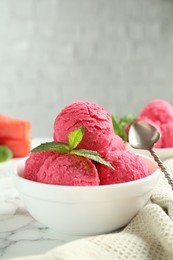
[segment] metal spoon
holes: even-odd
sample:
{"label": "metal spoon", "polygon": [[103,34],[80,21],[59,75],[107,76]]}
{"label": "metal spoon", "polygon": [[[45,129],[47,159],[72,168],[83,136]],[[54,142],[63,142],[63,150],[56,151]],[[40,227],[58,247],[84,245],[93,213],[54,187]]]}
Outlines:
{"label": "metal spoon", "polygon": [[159,157],[157,155],[153,149],[154,144],[160,139],[160,134],[158,130],[153,126],[146,122],[136,122],[132,124],[129,131],[128,139],[129,143],[133,148],[147,150],[150,152],[154,159],[157,163],[161,170],[164,174],[165,178],[169,181],[167,182],[171,185],[172,191],[173,189],[173,181],[170,176]]}

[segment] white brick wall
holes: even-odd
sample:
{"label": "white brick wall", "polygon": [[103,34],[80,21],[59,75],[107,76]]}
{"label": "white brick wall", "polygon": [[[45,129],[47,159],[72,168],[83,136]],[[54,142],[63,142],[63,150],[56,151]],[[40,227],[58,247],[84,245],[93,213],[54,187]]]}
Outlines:
{"label": "white brick wall", "polygon": [[99,103],[112,113],[124,114],[128,112],[137,113],[143,104],[154,98],[163,98],[173,104],[173,0],[67,0],[0,0],[0,113],[30,119],[33,125],[32,136],[48,136],[52,134],[53,121],[55,117],[65,105],[77,100],[89,100]]}

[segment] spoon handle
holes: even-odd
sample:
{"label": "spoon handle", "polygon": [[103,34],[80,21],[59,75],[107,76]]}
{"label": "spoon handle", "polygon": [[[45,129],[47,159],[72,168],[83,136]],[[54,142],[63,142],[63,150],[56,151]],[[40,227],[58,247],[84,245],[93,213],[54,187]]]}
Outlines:
{"label": "spoon handle", "polygon": [[163,173],[164,173],[165,177],[168,181],[168,182],[171,186],[171,187],[173,191],[173,181],[170,176],[170,175],[167,171],[162,162],[157,155],[153,149],[151,149],[149,150],[154,159],[157,163]]}

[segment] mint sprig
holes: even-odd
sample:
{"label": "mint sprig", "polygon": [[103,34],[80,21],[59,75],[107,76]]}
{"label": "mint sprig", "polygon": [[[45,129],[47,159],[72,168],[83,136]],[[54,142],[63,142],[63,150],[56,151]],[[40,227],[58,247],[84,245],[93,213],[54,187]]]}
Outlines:
{"label": "mint sprig", "polygon": [[85,157],[114,169],[112,165],[101,157],[100,154],[95,151],[83,149],[74,149],[78,146],[82,139],[84,134],[84,126],[82,126],[73,131],[68,135],[68,144],[61,142],[49,142],[43,143],[30,151],[32,152],[51,151],[57,152],[62,154],[66,154],[68,153],[73,154],[79,156]]}
{"label": "mint sprig", "polygon": [[4,162],[10,160],[13,156],[13,154],[10,148],[4,145],[0,145],[0,162]]}
{"label": "mint sprig", "polygon": [[84,133],[84,126],[82,126],[78,128],[72,132],[68,135],[68,139],[70,150],[72,150],[77,147],[77,146],[81,141],[83,137]]}
{"label": "mint sprig", "polygon": [[125,142],[127,142],[128,136],[127,137],[126,127],[137,119],[136,118],[133,114],[126,114],[126,115],[120,118],[120,119],[116,116],[118,115],[111,115],[114,131],[114,133],[120,136],[124,141]]}
{"label": "mint sprig", "polygon": [[114,171],[114,167],[108,162],[101,157],[100,154],[94,151],[90,150],[83,149],[79,149],[77,150],[73,150],[69,153],[74,154],[80,156],[86,157],[99,163],[107,166],[113,169]]}
{"label": "mint sprig", "polygon": [[71,150],[69,145],[61,142],[45,142],[47,143],[42,143],[38,146],[32,149],[31,152],[49,151],[53,151],[58,152],[64,154],[68,153]]}

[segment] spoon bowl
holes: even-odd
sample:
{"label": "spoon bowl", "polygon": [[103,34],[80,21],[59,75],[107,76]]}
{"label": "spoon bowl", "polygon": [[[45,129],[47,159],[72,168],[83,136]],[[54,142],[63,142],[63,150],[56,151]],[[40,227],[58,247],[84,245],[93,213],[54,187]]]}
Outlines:
{"label": "spoon bowl", "polygon": [[160,139],[160,134],[158,130],[153,126],[149,124],[146,122],[136,122],[130,127],[129,134],[129,142],[132,147],[138,149],[143,149],[147,150],[152,148],[156,142]]}

